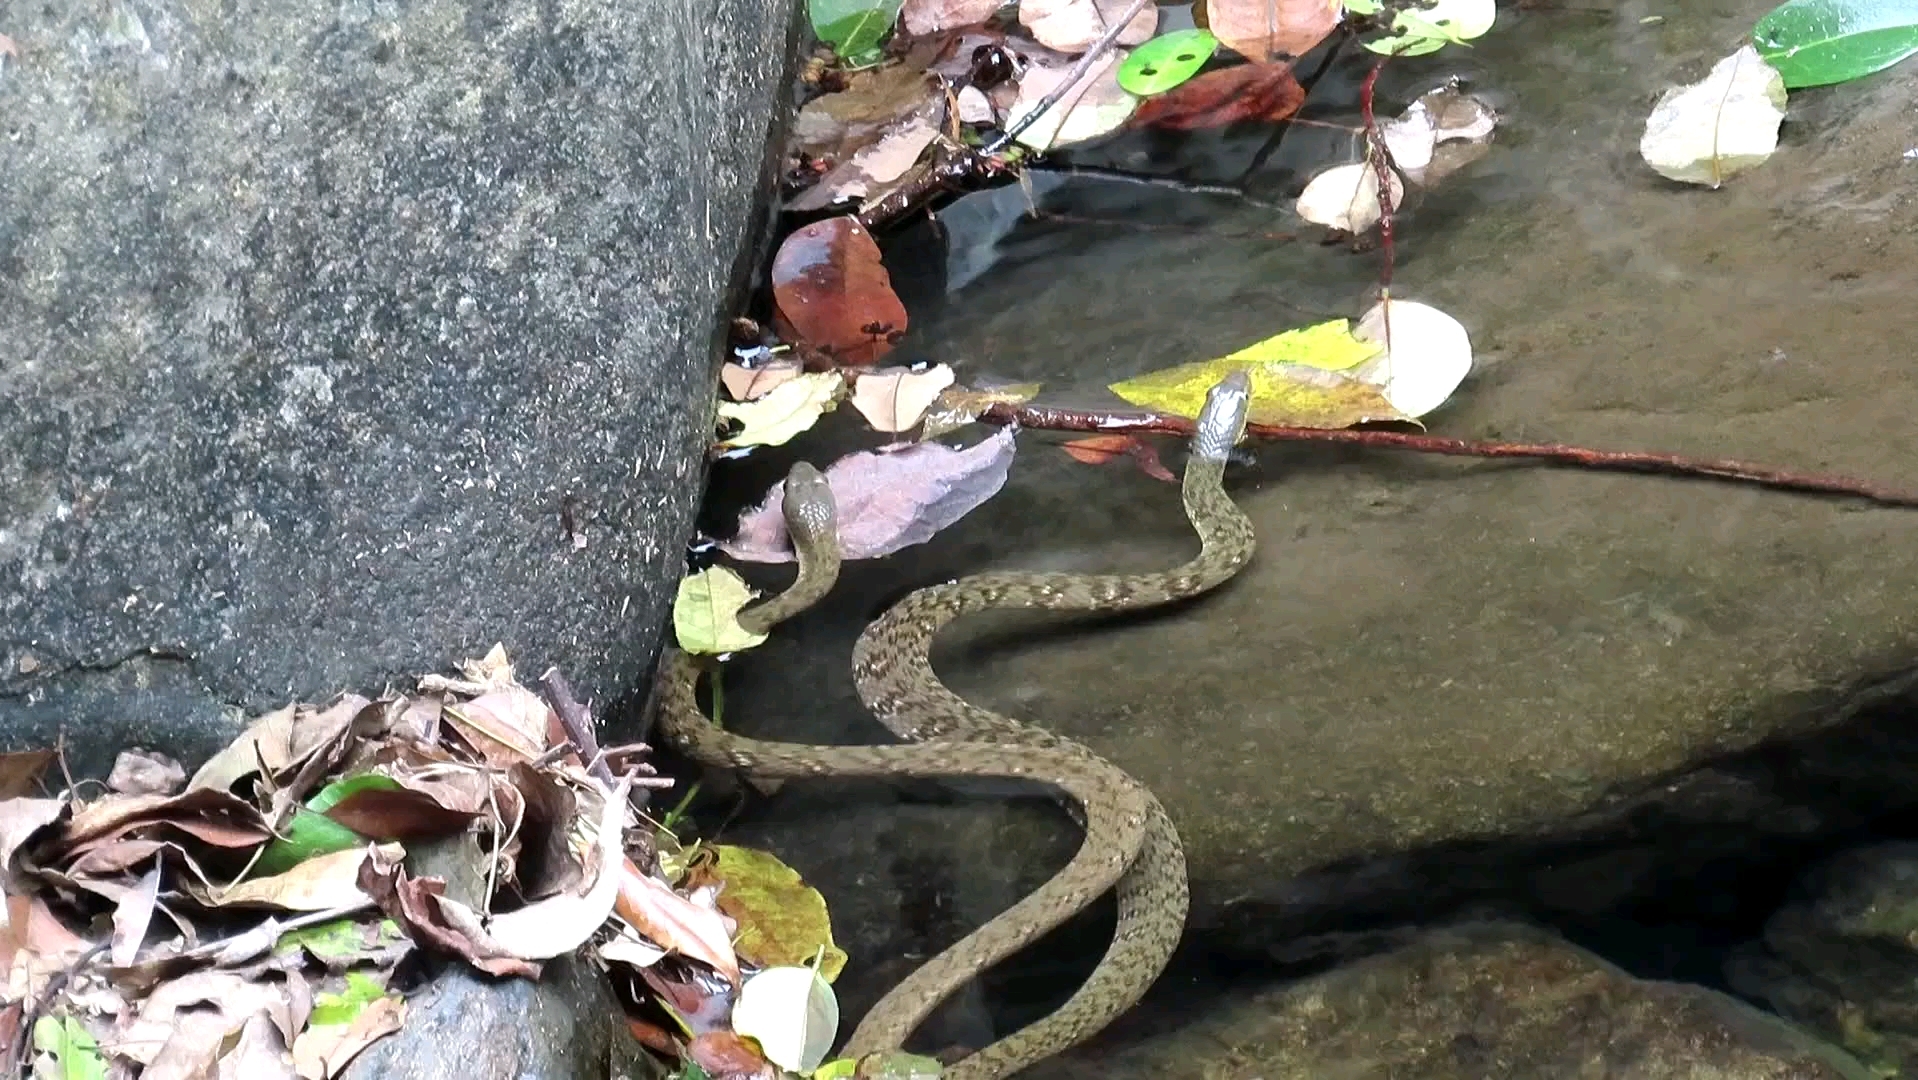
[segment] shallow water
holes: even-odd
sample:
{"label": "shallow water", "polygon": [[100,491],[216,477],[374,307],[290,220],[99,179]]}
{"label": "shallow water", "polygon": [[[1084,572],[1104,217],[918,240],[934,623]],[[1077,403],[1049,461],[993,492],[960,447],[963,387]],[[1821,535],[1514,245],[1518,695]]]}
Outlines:
{"label": "shallow water", "polygon": [[[1170,612],[1118,620],[980,617],[940,638],[939,671],[965,696],[1082,739],[1152,785],[1176,818],[1191,854],[1195,905],[1189,947],[1159,989],[1106,1042],[1174,1030],[1213,996],[1330,961],[1348,934],[1470,910],[1518,913],[1573,935],[1639,974],[1714,981],[1723,950],[1754,932],[1800,866],[1862,830],[1899,832],[1916,784],[1798,784],[1793,748],[1901,725],[1898,707],[1850,718],[1846,705],[1918,656],[1918,514],[1727,484],[1295,445],[1255,447],[1227,482],[1260,531],[1259,559],[1221,592]],[[1504,113],[1492,154],[1418,199],[1399,222],[1393,295],[1438,305],[1468,326],[1478,355],[1475,373],[1428,423],[1434,434],[1733,457],[1905,483],[1918,456],[1910,343],[1918,333],[1916,64],[1848,86],[1796,93],[1778,155],[1717,193],[1665,183],[1637,160],[1636,139],[1660,88],[1700,77],[1770,4],[1508,9],[1477,47],[1391,66],[1379,91],[1388,114],[1449,75],[1462,75]],[[1112,380],[1231,351],[1283,329],[1361,312],[1376,294],[1381,256],[1322,244],[1283,209],[1315,168],[1356,158],[1354,135],[1296,126],[1271,146],[1266,131],[1123,137],[1073,157],[1074,164],[1243,188],[1244,198],[1079,176],[1039,184],[1043,220],[1019,221],[1013,194],[974,195],[950,212],[953,257],[928,230],[895,238],[887,254],[914,321],[898,360],[945,360],[961,374],[1043,381],[1048,403],[1100,405]],[[1071,462],[1045,433],[1027,433],[1006,491],[930,544],[848,571],[835,595],[726,673],[727,723],[751,734],[794,741],[873,742],[884,734],[854,699],[846,657],[863,624],[908,588],[985,569],[1142,570],[1171,565],[1193,549],[1175,490],[1122,463],[1095,468]],[[1004,907],[1064,860],[1077,838],[1053,805],[977,787],[811,784],[743,805],[730,834],[777,850],[825,892],[853,962],[839,989],[852,1016],[920,959]],[[929,1026],[926,1045],[981,1042],[1053,1005],[1099,952],[1106,927],[1095,913],[978,987]],[[756,499],[785,463],[771,459],[721,465],[708,506],[709,525]],[[1303,115],[1352,124],[1363,56],[1332,58]],[[861,443],[850,423],[809,434],[794,449],[820,463]],[[1681,789],[1690,802],[1632,833],[1613,814]],[[1724,785],[1687,786],[1705,761]]]}

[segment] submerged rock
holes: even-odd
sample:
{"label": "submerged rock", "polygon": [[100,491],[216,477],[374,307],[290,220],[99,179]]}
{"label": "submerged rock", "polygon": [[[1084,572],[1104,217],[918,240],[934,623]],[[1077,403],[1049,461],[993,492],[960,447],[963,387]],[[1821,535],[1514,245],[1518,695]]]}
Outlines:
{"label": "submerged rock", "polygon": [[1803,899],[1779,911],[1767,925],[1762,942],[1741,951],[1727,967],[1733,987],[1841,1045],[1888,1076],[1918,1075],[1918,844],[1894,842],[1845,852],[1806,876]]}
{"label": "submerged rock", "polygon": [[1182,1028],[1128,1049],[1083,1055],[1034,1073],[1059,1080],[1123,1075],[1234,1080],[1538,1080],[1542,1078],[1603,1077],[1613,1080],[1869,1080],[1874,1075],[1841,1051],[1734,998],[1696,986],[1640,980],[1582,950],[1527,926],[1481,924],[1429,932],[1404,947],[1241,1000],[1222,1002]]}

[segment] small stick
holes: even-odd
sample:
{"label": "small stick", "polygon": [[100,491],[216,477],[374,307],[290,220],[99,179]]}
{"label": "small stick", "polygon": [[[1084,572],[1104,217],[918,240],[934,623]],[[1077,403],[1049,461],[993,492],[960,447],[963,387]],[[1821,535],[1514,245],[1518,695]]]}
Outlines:
{"label": "small stick", "polygon": [[1035,107],[1006,129],[980,152],[985,156],[992,156],[1000,153],[1070,92],[1078,86],[1094,63],[1112,48],[1124,30],[1153,0],[1134,0],[1127,10],[1110,25],[1105,32],[1069,70],[1065,78],[1039,101]]}
{"label": "small stick", "polygon": [[540,676],[540,683],[557,715],[571,742],[587,761],[588,772],[611,789],[616,781],[601,755],[588,710],[577,699],[565,677],[554,666]]}
{"label": "small stick", "polygon": [[[1713,478],[1780,489],[1850,496],[1889,506],[1918,507],[1918,492],[1832,474],[1803,472],[1731,459],[1710,459],[1655,452],[1611,451],[1567,445],[1472,441],[1446,437],[1367,429],[1324,430],[1252,423],[1247,425],[1247,436],[1275,441],[1332,443],[1370,447],[1385,447],[1451,456],[1490,458],[1522,458],[1595,469]],[[1044,430],[1105,433],[1159,433],[1189,436],[1194,429],[1191,419],[1154,413],[1118,413],[1024,405],[994,404],[979,418],[984,421]]]}

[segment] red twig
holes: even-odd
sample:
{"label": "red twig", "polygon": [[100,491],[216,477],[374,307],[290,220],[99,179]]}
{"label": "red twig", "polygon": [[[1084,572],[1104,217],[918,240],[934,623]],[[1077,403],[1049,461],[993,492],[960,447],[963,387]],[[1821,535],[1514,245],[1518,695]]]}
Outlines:
{"label": "red twig", "polygon": [[[1642,472],[1691,477],[1706,477],[1781,489],[1851,496],[1890,506],[1918,507],[1918,493],[1832,474],[1808,473],[1729,459],[1710,459],[1663,453],[1604,450],[1560,444],[1481,442],[1438,436],[1371,429],[1324,430],[1249,423],[1247,436],[1274,441],[1314,442],[1401,449],[1452,456],[1526,459],[1600,470]],[[1157,433],[1190,436],[1194,422],[1185,418],[1153,413],[1116,413],[1001,404],[990,407],[981,420],[1044,430],[1110,433]]]}

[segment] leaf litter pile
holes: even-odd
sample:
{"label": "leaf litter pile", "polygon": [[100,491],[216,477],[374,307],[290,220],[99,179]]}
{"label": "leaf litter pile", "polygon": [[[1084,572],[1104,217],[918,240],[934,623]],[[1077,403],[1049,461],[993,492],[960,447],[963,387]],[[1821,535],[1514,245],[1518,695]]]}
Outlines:
{"label": "leaf litter pile", "polygon": [[0,845],[6,876],[6,981],[0,1023],[10,1069],[48,1078],[139,1077],[144,1080],[318,1078],[337,1076],[359,1052],[406,1022],[405,992],[422,979],[421,952],[450,956],[489,974],[538,978],[546,961],[580,951],[643,990],[629,1003],[628,1028],[648,1046],[710,1076],[777,1076],[769,1058],[798,1064],[837,1029],[830,983],[846,960],[833,942],[823,899],[773,856],[743,848],[682,843],[643,812],[645,792],[670,783],[653,775],[642,746],[594,750],[589,718],[556,672],[544,677],[545,698],[521,685],[498,647],[454,677],[426,676],[409,695],[288,706],[255,719],[239,738],[192,773],[158,753],[123,751],[105,784],[64,782],[53,750],[0,755]]}

